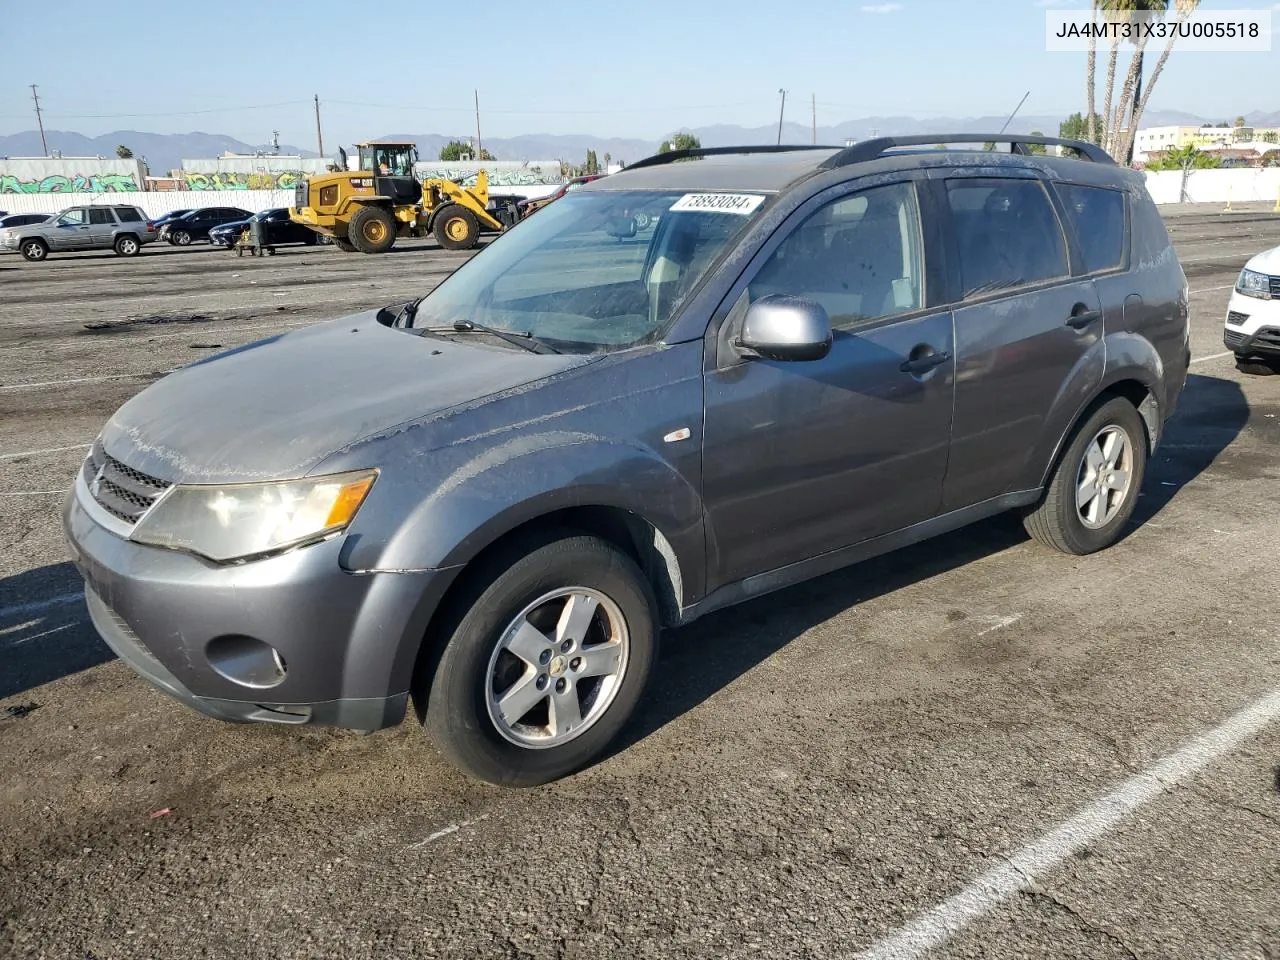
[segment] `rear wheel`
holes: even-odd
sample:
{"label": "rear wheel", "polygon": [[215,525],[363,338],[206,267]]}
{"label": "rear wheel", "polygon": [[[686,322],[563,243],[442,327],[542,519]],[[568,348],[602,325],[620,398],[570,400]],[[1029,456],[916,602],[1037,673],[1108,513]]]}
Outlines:
{"label": "rear wheel", "polygon": [[172,232],[169,239],[171,243],[178,246],[186,246],[191,244],[193,238],[190,232],[183,230]]}
{"label": "rear wheel", "polygon": [[1024,515],[1024,527],[1033,538],[1064,552],[1082,556],[1105,548],[1117,541],[1134,510],[1145,471],[1147,455],[1146,432],[1139,413],[1128,400],[1117,396],[1102,404],[1078,426],[1051,479],[1042,501]]}
{"label": "rear wheel", "polygon": [[29,261],[35,262],[44,260],[48,255],[49,251],[48,247],[41,239],[31,239],[22,241],[20,248],[24,258]]}
{"label": "rear wheel", "polygon": [[434,222],[434,234],[441,247],[450,250],[466,250],[474,248],[478,240],[480,229],[478,220],[472,212],[459,204],[449,204],[439,212]]}
{"label": "rear wheel", "polygon": [[140,244],[137,238],[131,235],[124,235],[117,238],[114,245],[114,249],[117,255],[128,257],[137,255],[140,251]]}
{"label": "rear wheel", "polygon": [[[567,534],[558,539],[531,541],[492,560],[466,596],[430,684],[424,712],[426,728],[442,752],[465,773],[490,783],[531,787],[565,776],[599,757],[630,716],[642,694],[657,650],[658,626],[652,590],[633,560],[613,545],[592,536]],[[427,680],[420,678],[414,687],[420,710]]]}
{"label": "rear wheel", "polygon": [[363,206],[354,213],[348,227],[348,239],[355,249],[363,253],[370,254],[385,252],[393,246],[396,236],[396,222],[390,211],[380,207]]}

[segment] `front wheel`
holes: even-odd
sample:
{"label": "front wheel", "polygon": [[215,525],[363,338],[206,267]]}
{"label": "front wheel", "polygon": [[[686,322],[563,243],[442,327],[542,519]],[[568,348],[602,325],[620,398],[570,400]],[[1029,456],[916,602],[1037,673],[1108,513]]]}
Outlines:
{"label": "front wheel", "polygon": [[656,652],[659,629],[652,589],[633,560],[613,545],[590,535],[567,535],[550,541],[536,541],[494,559],[479,576],[455,620],[422,708],[425,679],[415,683],[415,696],[428,731],[444,755],[467,774],[492,784],[533,787],[563,777],[599,757],[627,721],[644,691]]}
{"label": "front wheel", "polygon": [[464,206],[455,203],[450,204],[439,212],[434,222],[433,231],[439,245],[448,250],[470,250],[477,244],[480,231],[479,222],[473,213]]}
{"label": "front wheel", "polygon": [[183,230],[172,233],[170,237],[170,242],[177,246],[186,246],[191,244],[193,237],[188,231]]}
{"label": "front wheel", "polygon": [[22,242],[20,247],[22,255],[26,260],[33,262],[42,261],[48,257],[49,250],[46,244],[40,239],[30,239]]}
{"label": "front wheel", "polygon": [[1117,396],[1102,404],[1078,426],[1051,479],[1041,502],[1024,515],[1024,527],[1033,538],[1068,554],[1085,555],[1113,545],[1121,535],[1134,510],[1144,476],[1147,457],[1146,431],[1139,413],[1128,400]]}

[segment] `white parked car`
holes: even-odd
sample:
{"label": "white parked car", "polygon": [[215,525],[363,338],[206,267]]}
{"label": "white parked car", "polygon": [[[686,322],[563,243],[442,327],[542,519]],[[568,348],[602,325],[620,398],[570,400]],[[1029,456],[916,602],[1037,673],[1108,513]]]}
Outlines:
{"label": "white parked car", "polygon": [[1238,278],[1230,299],[1225,322],[1224,345],[1235,353],[1238,360],[1256,358],[1280,365],[1280,246],[1258,254],[1248,261]]}

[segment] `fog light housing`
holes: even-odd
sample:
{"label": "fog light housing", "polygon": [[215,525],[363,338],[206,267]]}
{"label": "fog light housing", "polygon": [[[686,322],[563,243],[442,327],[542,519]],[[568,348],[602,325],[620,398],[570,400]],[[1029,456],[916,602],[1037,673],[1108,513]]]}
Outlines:
{"label": "fog light housing", "polygon": [[287,666],[279,651],[269,644],[255,638],[241,635],[224,635],[211,640],[206,647],[206,657],[214,671],[229,681],[251,689],[270,689],[283,682],[287,672]]}

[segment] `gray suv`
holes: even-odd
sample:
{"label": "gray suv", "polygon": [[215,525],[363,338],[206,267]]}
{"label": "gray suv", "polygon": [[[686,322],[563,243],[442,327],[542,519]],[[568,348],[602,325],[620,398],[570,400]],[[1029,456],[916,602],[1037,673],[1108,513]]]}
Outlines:
{"label": "gray suv", "polygon": [[52,252],[63,252],[102,249],[112,249],[120,256],[135,256],[141,249],[142,245],[156,241],[156,231],[143,210],[135,206],[115,205],[94,205],[70,208],[41,222],[0,228],[0,252],[20,252],[27,261],[43,261]]}
{"label": "gray suv", "polygon": [[[739,148],[668,152],[575,191],[494,241],[425,297],[230,349],[166,377],[130,400],[108,421],[65,502],[65,526],[97,631],[136,672],[193,708],[220,719],[376,729],[400,723],[410,700],[442,752],[466,773],[495,783],[529,786],[563,776],[598,757],[640,702],[664,628],[1007,510],[1020,510],[1033,537],[1069,554],[1089,554],[1118,540],[1134,508],[1146,465],[1183,388],[1189,361],[1187,282],[1142,179],[1087,143],[1038,139],[1076,157],[1030,153],[1027,137],[880,138],[845,148]],[[1011,144],[1007,153],[923,147],[977,139]]]}

